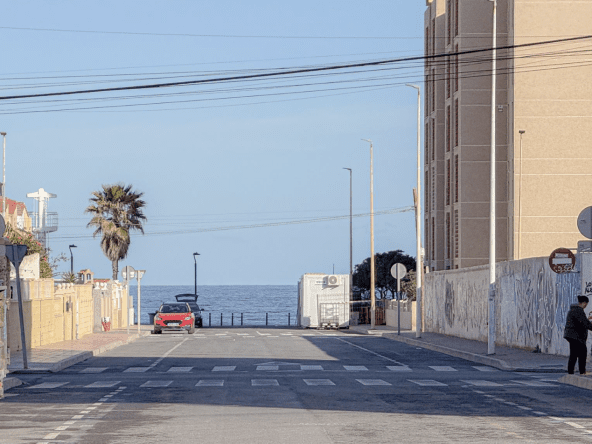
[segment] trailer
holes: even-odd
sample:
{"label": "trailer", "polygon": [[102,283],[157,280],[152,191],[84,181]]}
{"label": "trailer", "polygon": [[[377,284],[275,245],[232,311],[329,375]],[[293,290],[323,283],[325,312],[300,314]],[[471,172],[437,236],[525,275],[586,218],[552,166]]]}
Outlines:
{"label": "trailer", "polygon": [[350,288],[349,275],[330,275],[315,273],[307,273],[302,276],[298,283],[297,326],[305,328],[348,328],[350,324]]}

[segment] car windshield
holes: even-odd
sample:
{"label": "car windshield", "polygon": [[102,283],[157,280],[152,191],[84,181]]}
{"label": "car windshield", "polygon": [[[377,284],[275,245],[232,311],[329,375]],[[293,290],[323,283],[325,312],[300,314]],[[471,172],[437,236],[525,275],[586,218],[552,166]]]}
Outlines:
{"label": "car windshield", "polygon": [[184,304],[178,303],[180,304],[164,304],[160,307],[159,312],[164,313],[185,313],[190,312],[189,308],[188,308],[187,304],[183,303]]}

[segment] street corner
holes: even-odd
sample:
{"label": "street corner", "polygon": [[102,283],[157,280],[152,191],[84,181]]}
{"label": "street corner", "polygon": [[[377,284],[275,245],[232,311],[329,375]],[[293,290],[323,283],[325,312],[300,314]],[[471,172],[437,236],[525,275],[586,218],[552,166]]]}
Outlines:
{"label": "street corner", "polygon": [[592,390],[592,373],[586,373],[585,375],[581,375],[569,374],[562,376],[558,381],[558,382],[569,385],[589,390]]}

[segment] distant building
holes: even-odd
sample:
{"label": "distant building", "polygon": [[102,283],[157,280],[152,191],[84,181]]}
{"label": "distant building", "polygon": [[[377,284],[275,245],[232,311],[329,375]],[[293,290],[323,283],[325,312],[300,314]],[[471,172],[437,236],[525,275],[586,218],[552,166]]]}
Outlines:
{"label": "distant building", "polygon": [[78,272],[78,278],[79,282],[84,283],[82,284],[91,283],[91,285],[94,281],[94,273],[89,269],[83,269]]}
{"label": "distant building", "polygon": [[[576,223],[579,211],[592,204],[592,91],[587,50],[590,40],[556,43],[497,51],[496,144],[496,200],[496,260],[500,261],[547,255],[557,247],[575,247],[581,238]],[[427,9],[424,17],[425,55],[453,54],[449,56],[427,58],[425,64],[424,108],[425,156],[424,174],[425,186],[425,249],[427,265],[436,270],[460,268],[487,264],[489,254],[489,193],[491,114],[491,51],[458,56],[454,53],[481,48],[492,48],[492,2],[484,0],[426,0]],[[513,0],[497,0],[497,47],[517,45],[589,34],[592,1],[532,2]]]}
{"label": "distant building", "polygon": [[[7,225],[9,224],[12,226],[30,233],[32,232],[32,220],[24,203],[15,201],[6,197],[6,206],[7,208],[5,221]],[[4,214],[3,205],[3,200],[0,196],[0,214]]]}

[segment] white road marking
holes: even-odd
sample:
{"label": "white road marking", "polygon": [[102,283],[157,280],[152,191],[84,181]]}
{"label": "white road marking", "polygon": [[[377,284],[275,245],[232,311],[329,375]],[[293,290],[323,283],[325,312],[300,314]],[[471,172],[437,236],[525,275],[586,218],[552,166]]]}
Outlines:
{"label": "white road marking", "polygon": [[271,334],[267,333],[262,333],[258,331],[256,331],[257,334],[261,336],[268,336]]}
{"label": "white road marking", "polygon": [[341,338],[335,338],[338,340],[346,343],[354,347],[358,348],[374,355],[377,356],[401,366],[402,366],[406,365],[402,363],[393,359],[387,357],[378,353],[360,346]]}
{"label": "white road marking", "polygon": [[71,418],[73,420],[81,419],[85,416],[83,415],[76,415]]}
{"label": "white road marking", "polygon": [[368,368],[364,366],[352,366],[344,365],[345,370],[350,371],[368,371]]}
{"label": "white road marking", "polygon": [[251,381],[251,385],[254,386],[279,386],[278,380],[274,379],[252,379]]}
{"label": "white road marking", "polygon": [[547,414],[543,412],[537,411],[533,411],[534,414],[542,416],[547,416]]}
{"label": "white road marking", "polygon": [[484,372],[494,372],[499,371],[496,369],[491,367],[485,366],[473,366],[476,370]]}
{"label": "white road marking", "polygon": [[300,365],[300,369],[305,371],[314,370],[319,370],[321,371],[325,369],[320,365]]}
{"label": "white road marking", "polygon": [[277,365],[260,365],[255,369],[258,371],[275,371],[279,370],[279,366]]}
{"label": "white road marking", "polygon": [[307,385],[312,386],[333,386],[335,385],[331,380],[327,379],[303,379],[303,380]]}
{"label": "white road marking", "polygon": [[457,370],[452,367],[448,366],[429,366],[429,368],[439,372],[456,372]]}
{"label": "white road marking", "polygon": [[196,387],[222,387],[224,384],[224,380],[200,380],[196,385]]}
{"label": "white road marking", "polygon": [[358,382],[365,386],[391,386],[392,384],[380,379],[356,379]]}
{"label": "white road marking", "polygon": [[70,420],[69,421],[65,421],[64,424],[65,425],[71,425],[76,424],[76,421]]}
{"label": "white road marking", "polygon": [[412,369],[405,365],[400,365],[398,366],[387,366],[388,369],[392,371],[398,371],[411,372],[412,370]]}
{"label": "white road marking", "polygon": [[462,380],[462,382],[464,382],[474,386],[483,387],[500,387],[504,385],[500,384],[490,381],[482,380]]}
{"label": "white road marking", "polygon": [[408,380],[408,381],[418,385],[421,386],[446,386],[448,385],[434,380]]}
{"label": "white road marking", "polygon": [[58,433],[51,433],[45,436],[43,439],[53,439],[57,438],[58,434],[59,436],[59,431]]}
{"label": "white road marking", "polygon": [[174,381],[170,380],[150,380],[139,386],[142,387],[167,387]]}
{"label": "white road marking", "polygon": [[148,370],[153,367],[131,367],[124,370],[124,372],[135,373],[139,373],[148,371]]}
{"label": "white road marking", "polygon": [[177,373],[184,372],[189,372],[194,368],[192,367],[171,367],[167,372]]}
{"label": "white road marking", "polygon": [[54,430],[59,431],[63,431],[68,429],[70,427],[67,425],[62,425],[64,426],[60,426],[54,429]]}
{"label": "white road marking", "polygon": [[532,387],[559,387],[556,385],[538,381],[528,380],[523,381],[517,380],[513,380],[510,382],[512,382]]}
{"label": "white road marking", "polygon": [[214,368],[213,366],[212,372],[229,371],[234,371],[236,368],[236,366],[215,366]]}
{"label": "white road marking", "polygon": [[93,383],[85,386],[85,388],[107,388],[112,387],[121,383],[121,381],[96,381]]}
{"label": "white road marking", "polygon": [[[32,386],[27,388],[32,389],[51,389],[59,387],[67,384],[70,382],[60,382],[62,383],[54,382],[47,382]],[[43,438],[46,439],[53,439],[51,438]]]}
{"label": "white road marking", "polygon": [[80,373],[100,373],[106,370],[109,367],[88,367],[90,368],[86,368],[79,372]]}

